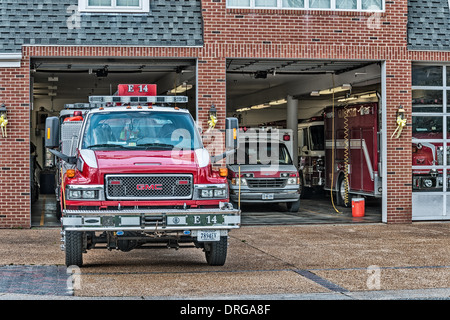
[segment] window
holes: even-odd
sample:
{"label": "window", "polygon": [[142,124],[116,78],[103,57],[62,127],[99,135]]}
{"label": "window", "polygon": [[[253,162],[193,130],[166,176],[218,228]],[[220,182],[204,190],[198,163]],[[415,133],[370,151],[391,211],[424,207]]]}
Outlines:
{"label": "window", "polygon": [[444,220],[449,219],[450,195],[450,79],[450,65],[413,64],[412,69],[412,177],[413,201],[412,206],[413,220]]}
{"label": "window", "polygon": [[191,116],[187,113],[183,113],[148,111],[137,112],[135,111],[111,112],[91,113],[88,117],[82,140],[82,148],[97,150],[174,150],[192,150],[201,148],[201,142],[195,127]]}
{"label": "window", "polygon": [[230,157],[231,162],[230,163],[246,165],[260,164],[267,165],[292,165],[292,160],[289,153],[287,148],[284,144],[276,142],[270,141],[259,142],[251,140],[253,141],[241,143],[239,147],[235,152],[233,157]]}
{"label": "window", "polygon": [[318,10],[316,9],[341,10],[347,10],[375,12],[384,11],[384,0],[227,0],[227,8],[252,8],[259,9],[257,8],[284,9],[311,9]]}
{"label": "window", "polygon": [[78,6],[80,12],[121,12],[140,13],[144,13],[149,12],[149,0],[78,0]]}

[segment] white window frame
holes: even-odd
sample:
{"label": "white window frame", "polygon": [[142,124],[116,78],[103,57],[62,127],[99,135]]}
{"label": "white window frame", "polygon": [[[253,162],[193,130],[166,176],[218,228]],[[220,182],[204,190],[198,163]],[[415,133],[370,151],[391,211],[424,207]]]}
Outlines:
{"label": "white window frame", "polygon": [[109,12],[116,13],[146,13],[150,12],[150,0],[139,0],[140,4],[138,7],[116,6],[116,0],[111,0],[113,5],[109,6],[88,6],[88,0],[78,0],[78,12],[100,12],[111,13]]}
{"label": "white window frame", "polygon": [[[412,116],[433,117],[442,117],[442,138],[430,139],[416,139],[416,141],[426,143],[442,143],[443,147],[444,147],[443,152],[442,164],[429,166],[412,165],[412,170],[416,169],[431,170],[431,169],[442,170],[442,176],[443,182],[442,191],[422,191],[418,192],[413,190],[412,195],[412,221],[429,220],[449,220],[449,213],[446,211],[450,204],[450,190],[447,186],[448,172],[450,165],[447,160],[446,147],[450,147],[450,139],[446,138],[449,131],[447,127],[447,119],[450,118],[450,105],[448,102],[447,96],[450,91],[450,84],[447,80],[447,72],[450,68],[450,64],[435,62],[436,63],[416,62],[413,61],[413,65],[418,66],[437,66],[442,67],[442,85],[412,85],[410,90],[437,90],[442,91],[442,105],[443,109],[442,112],[416,112],[412,111]],[[437,210],[433,209],[433,215],[428,215],[421,212],[416,212],[415,208],[415,204],[419,202],[424,203],[424,196],[433,196],[436,198],[440,196],[442,203],[442,212],[439,213]]]}
{"label": "white window frame", "polygon": [[362,9],[362,0],[357,0],[357,9],[336,9],[336,0],[330,0],[330,8],[309,8],[309,4],[311,0],[304,0],[304,7],[300,8],[296,8],[284,7],[282,5],[283,0],[277,0],[277,7],[260,7],[255,5],[255,0],[250,0],[250,6],[230,6],[228,0],[226,2],[226,7],[232,9],[271,9],[294,10],[310,10],[333,11],[343,11],[366,12],[385,12],[385,0],[381,0],[382,9],[378,10],[366,10]]}

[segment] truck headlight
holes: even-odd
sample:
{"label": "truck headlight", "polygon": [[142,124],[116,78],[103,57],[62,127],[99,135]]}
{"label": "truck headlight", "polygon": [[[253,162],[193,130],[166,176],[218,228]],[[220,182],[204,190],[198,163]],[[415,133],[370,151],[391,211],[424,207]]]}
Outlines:
{"label": "truck headlight", "polygon": [[95,193],[99,191],[91,190],[85,190],[87,191],[82,191],[82,198],[87,199],[93,199],[97,198]]}
{"label": "truck headlight", "polygon": [[209,189],[202,189],[201,192],[201,197],[204,198],[212,198],[214,194],[212,189],[208,190]]}
{"label": "truck headlight", "polygon": [[219,184],[217,185],[196,185],[195,188],[197,189],[196,196],[197,199],[224,199],[228,197],[228,192],[227,185],[225,184]]}
{"label": "truck headlight", "polygon": [[300,179],[297,177],[290,177],[292,178],[288,178],[287,183],[289,185],[299,184],[298,180]]}
{"label": "truck headlight", "polygon": [[68,198],[71,199],[80,199],[81,197],[81,191],[79,190],[69,190],[68,193]]}
{"label": "truck headlight", "polygon": [[217,198],[225,198],[227,195],[226,189],[215,189],[214,192],[214,197]]}
{"label": "truck headlight", "polygon": [[[231,183],[233,185],[238,185],[239,183],[239,178],[232,178]],[[241,178],[240,184],[242,185],[240,186],[247,186],[247,180],[245,178]]]}
{"label": "truck headlight", "polygon": [[82,186],[68,185],[66,189],[67,200],[103,200],[103,186],[92,185],[86,186]]}

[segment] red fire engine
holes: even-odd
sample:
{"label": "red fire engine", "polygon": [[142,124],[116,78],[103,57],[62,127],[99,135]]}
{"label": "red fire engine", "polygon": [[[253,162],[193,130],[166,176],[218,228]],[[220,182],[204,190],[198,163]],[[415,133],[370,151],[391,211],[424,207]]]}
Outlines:
{"label": "red fire engine", "polygon": [[[62,248],[66,254],[66,266],[83,264],[82,254],[90,249],[101,248],[129,251],[136,248],[155,247],[181,248],[190,243],[204,250],[209,265],[223,265],[226,259],[229,231],[240,227],[240,211],[230,205],[226,170],[213,170],[211,157],[201,141],[201,137],[189,112],[177,105],[188,102],[185,96],[155,96],[157,88],[149,85],[119,85],[119,96],[91,96],[85,114],[74,115],[73,121],[63,121],[57,117],[46,118],[46,146],[60,161],[57,193],[61,208]],[[228,151],[232,152],[238,145],[237,118],[226,118],[226,142]]]}
{"label": "red fire engine", "polygon": [[[325,108],[324,117],[325,143],[325,190],[336,190],[336,201],[338,205],[349,206],[352,194],[375,197],[381,197],[382,193],[381,154],[380,146],[381,142],[380,117],[378,103],[372,102],[338,107],[331,107]],[[421,165],[428,166],[439,163],[440,146],[434,143],[423,143],[413,140],[412,145],[413,151],[411,163],[415,166]],[[443,185],[436,171],[426,169],[413,170],[413,190],[418,191],[422,190],[430,191]],[[420,130],[427,134],[433,129],[425,124]]]}

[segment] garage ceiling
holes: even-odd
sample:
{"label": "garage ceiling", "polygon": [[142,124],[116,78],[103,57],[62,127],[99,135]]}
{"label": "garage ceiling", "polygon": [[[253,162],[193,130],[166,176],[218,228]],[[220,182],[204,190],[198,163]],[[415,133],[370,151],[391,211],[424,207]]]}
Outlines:
{"label": "garage ceiling", "polygon": [[[324,97],[310,97],[311,90],[319,90],[331,88],[333,82],[331,74],[333,75],[336,86],[343,83],[350,83],[356,92],[359,87],[365,87],[380,83],[380,71],[378,63],[373,61],[338,60],[340,61],[324,60],[272,59],[227,59],[227,107],[229,111],[244,107],[284,98],[288,95],[304,100],[313,100],[324,99]],[[285,109],[286,105],[281,105],[275,108]]]}
{"label": "garage ceiling", "polygon": [[[35,98],[48,98],[51,92],[56,93],[57,99],[74,99],[87,100],[88,95],[105,95],[114,94],[119,83],[163,83],[157,89],[166,91],[184,81],[195,79],[195,67],[196,61],[192,59],[118,59],[114,58],[102,59],[89,58],[57,59],[38,58],[32,59],[31,72],[33,79],[33,92]],[[50,82],[49,78],[58,79]],[[56,87],[56,89],[49,89],[49,87]]]}
{"label": "garage ceiling", "polygon": [[[168,58],[100,58],[33,58],[31,62],[31,73],[34,85],[33,89],[34,97],[38,99],[50,99],[49,93],[56,93],[55,99],[77,99],[81,102],[91,95],[105,95],[114,94],[119,83],[158,83],[158,94],[166,94],[166,91],[184,82],[195,84],[196,68],[196,59]],[[268,102],[267,100],[281,99],[289,95],[304,99],[317,99],[309,95],[311,88],[318,90],[331,87],[331,74],[335,75],[336,83],[351,83],[355,89],[358,85],[362,86],[380,82],[380,76],[379,67],[375,61],[349,61],[281,59],[227,59],[226,63],[227,77],[227,110],[232,113],[238,108],[254,104]],[[57,78],[59,81],[49,81],[49,78]],[[286,108],[284,104],[275,108]],[[191,95],[196,93],[192,90]]]}

